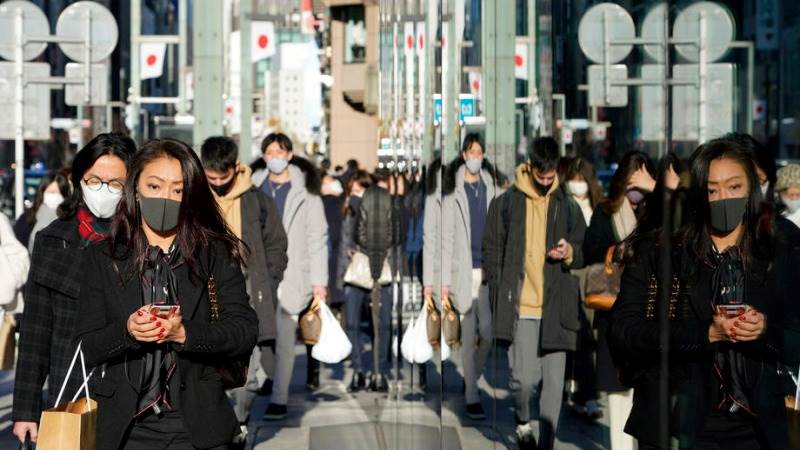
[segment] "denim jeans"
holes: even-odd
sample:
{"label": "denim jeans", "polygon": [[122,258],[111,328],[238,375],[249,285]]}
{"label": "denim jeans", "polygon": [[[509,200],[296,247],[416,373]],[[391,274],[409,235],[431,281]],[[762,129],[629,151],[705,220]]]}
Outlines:
{"label": "denim jeans", "polygon": [[[352,368],[357,372],[372,371],[372,365],[364,366],[363,355],[365,343],[361,336],[360,327],[362,306],[364,302],[371,304],[370,291],[350,285],[345,285],[345,308],[347,333],[353,347],[351,355]],[[389,371],[388,351],[390,347],[391,311],[392,306],[391,285],[380,288],[379,333],[379,372],[387,376]],[[372,364],[371,355],[367,362]]]}

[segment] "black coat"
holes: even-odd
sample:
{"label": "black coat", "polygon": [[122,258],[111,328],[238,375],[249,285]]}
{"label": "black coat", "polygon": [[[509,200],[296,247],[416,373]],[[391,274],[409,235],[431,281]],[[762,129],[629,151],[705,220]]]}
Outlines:
{"label": "black coat", "polygon": [[[620,383],[615,365],[612,359],[607,340],[607,335],[610,313],[605,311],[595,311],[593,327],[597,330],[598,334],[596,356],[596,365],[597,389],[606,392],[619,392],[629,390]],[[589,228],[587,228],[583,247],[583,254],[586,265],[604,263],[606,258],[608,248],[619,243],[614,231],[612,219],[603,208],[596,208],[592,216]]]}
{"label": "black coat", "polygon": [[[493,200],[490,205],[483,240],[483,267],[488,280],[493,307],[493,329],[496,338],[512,342],[519,314],[519,300],[524,274],[526,204],[526,196],[514,186],[507,192]],[[544,272],[544,295],[541,342],[541,349],[547,351],[575,350],[580,326],[579,319],[580,293],[577,279],[570,274],[570,269],[583,267],[582,244],[585,232],[585,222],[578,206],[562,188],[558,188],[550,197],[547,217],[546,248],[552,248],[562,237],[573,246],[573,261],[570,267],[561,262],[545,261]]]}
{"label": "black coat", "polygon": [[[250,354],[258,338],[258,318],[248,302],[244,278],[238,264],[232,263],[221,243],[212,243],[209,249],[213,262],[211,270],[215,276],[221,320],[211,325],[207,285],[208,277],[190,277],[189,269],[185,264],[176,269],[178,292],[186,333],[185,345],[172,347],[177,353],[180,384],[178,405],[193,445],[201,449],[228,444],[239,430],[238,422],[223,388],[221,378],[212,364],[217,361]],[[86,258],[80,307],[81,319],[78,326],[78,338],[82,340],[87,364],[92,366],[107,365],[104,378],[94,377],[91,388],[98,403],[97,449],[118,449],[137,407],[138,396],[125,373],[138,374],[142,359],[139,352],[127,352],[141,347],[127,332],[127,317],[142,305],[141,277],[118,275],[132,273],[133,258],[112,263],[107,244],[90,247]],[[199,271],[207,275],[209,265],[205,261]]]}
{"label": "black coat", "polygon": [[393,197],[387,190],[373,185],[365,191],[356,219],[354,235],[355,244],[369,257],[372,276],[376,279],[380,277],[384,261],[394,247],[400,245],[403,240],[403,231],[401,225],[401,202]]}
{"label": "black coat", "polygon": [[[75,350],[74,343],[78,306],[81,290],[81,279],[84,272],[84,258],[86,244],[82,242],[78,232],[77,220],[73,217],[65,220],[56,220],[37,234],[32,256],[32,261],[28,279],[24,292],[25,301],[20,333],[18,358],[14,387],[12,421],[38,421],[42,410],[52,407],[64,378]],[[65,394],[71,398],[82,382],[76,370],[70,378]],[[42,389],[47,378],[49,394],[46,405],[42,405]]]}
{"label": "black coat", "polygon": [[[670,359],[671,433],[681,439],[682,448],[692,448],[695,436],[701,430],[712,407],[710,393],[718,387],[713,374],[713,354],[719,343],[709,344],[708,333],[713,314],[710,302],[713,270],[679,248],[674,254],[673,265],[677,269],[672,284],[680,287],[671,291],[671,307],[674,313],[670,323]],[[653,241],[643,241],[636,249],[635,257],[626,266],[622,280],[621,292],[613,308],[609,339],[613,351],[625,362],[623,372],[634,388],[633,406],[625,431],[645,443],[653,444],[658,435],[658,389],[659,327],[657,317],[648,311],[658,311],[658,299],[664,283],[658,281],[655,297],[650,287],[658,270],[657,261],[658,249]],[[758,379],[750,395],[750,405],[756,414],[755,425],[760,434],[766,438],[769,449],[784,449],[786,444],[786,423],[784,402],[777,368],[782,346],[782,308],[790,293],[786,286],[780,286],[781,273],[800,252],[796,239],[794,244],[778,243],[774,261],[753,259],[745,275],[745,302],[766,314],[768,327],[765,335],[753,342],[734,344],[746,355],[749,372],[758,374]]]}
{"label": "black coat", "polygon": [[277,334],[275,322],[275,312],[278,304],[277,289],[281,281],[288,262],[287,249],[287,237],[273,199],[257,188],[253,187],[241,196],[242,239],[249,249],[244,270],[246,274],[248,291],[250,295],[250,303],[254,308],[259,319],[259,342],[275,339]]}

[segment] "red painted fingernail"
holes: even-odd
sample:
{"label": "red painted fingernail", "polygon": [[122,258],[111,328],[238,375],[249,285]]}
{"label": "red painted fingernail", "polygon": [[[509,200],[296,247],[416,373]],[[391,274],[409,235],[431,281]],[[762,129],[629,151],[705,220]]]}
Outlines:
{"label": "red painted fingernail", "polygon": [[161,322],[159,321],[160,322],[156,322],[156,326],[159,327],[161,326]]}
{"label": "red painted fingernail", "polygon": [[137,313],[139,316],[143,316],[143,311],[139,310],[141,311],[137,311]]}
{"label": "red painted fingernail", "polygon": [[165,328],[161,328],[160,332],[162,335],[165,331]]}
{"label": "red painted fingernail", "polygon": [[740,324],[740,323],[737,319],[734,323],[734,325],[738,327]]}
{"label": "red painted fingernail", "polygon": [[755,311],[753,311],[752,310],[751,315],[756,316],[757,314],[757,312]]}
{"label": "red painted fingernail", "polygon": [[746,316],[745,315],[741,315],[739,318],[739,319],[744,320],[746,320]]}

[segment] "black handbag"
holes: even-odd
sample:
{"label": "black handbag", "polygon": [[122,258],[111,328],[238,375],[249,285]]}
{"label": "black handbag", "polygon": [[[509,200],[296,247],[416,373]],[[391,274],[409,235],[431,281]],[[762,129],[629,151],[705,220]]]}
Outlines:
{"label": "black handbag", "polygon": [[[249,366],[250,354],[218,364],[216,368],[222,379],[223,386],[226,390],[238,388],[242,387],[246,384]],[[217,296],[216,281],[212,272],[208,279],[208,295],[210,307],[210,312],[211,322],[219,322],[219,306]]]}

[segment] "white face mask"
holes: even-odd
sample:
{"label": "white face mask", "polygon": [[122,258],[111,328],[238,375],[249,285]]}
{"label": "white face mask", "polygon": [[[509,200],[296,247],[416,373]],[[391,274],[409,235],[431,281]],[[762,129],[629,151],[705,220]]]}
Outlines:
{"label": "white face mask", "polygon": [[50,209],[55,210],[63,203],[64,197],[59,193],[51,193],[45,192],[43,196],[43,204],[50,208]]}
{"label": "white face mask", "polygon": [[768,180],[767,182],[761,185],[760,186],[761,192],[763,197],[764,196],[766,198],[770,186],[770,182]]}
{"label": "white face mask", "polygon": [[274,174],[280,174],[284,172],[287,168],[289,164],[288,159],[282,158],[272,158],[267,161],[267,166],[269,171]]}
{"label": "white face mask", "polygon": [[481,169],[483,162],[483,158],[475,158],[471,159],[466,159],[465,162],[466,167],[469,172],[474,175],[479,173]]}
{"label": "white face mask", "polygon": [[569,190],[571,194],[577,197],[584,197],[588,192],[589,187],[587,182],[583,181],[568,181],[567,184]]}
{"label": "white face mask", "polygon": [[84,202],[94,216],[103,219],[107,219],[112,217],[116,211],[117,206],[122,196],[121,192],[115,194],[109,191],[107,186],[103,185],[98,191],[94,191],[88,188],[84,182],[81,182],[81,186]]}
{"label": "white face mask", "polygon": [[364,192],[365,191],[361,191],[355,192],[357,191],[352,191],[351,194],[352,196],[360,198],[363,198]]}
{"label": "white face mask", "polygon": [[784,197],[780,198],[786,206],[789,213],[792,214],[800,210],[800,199],[796,200],[791,200]]}

